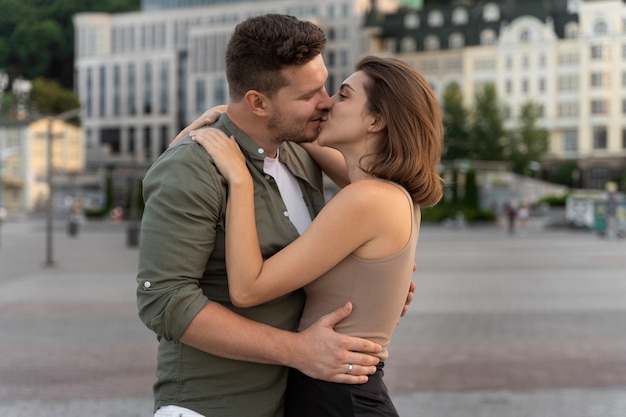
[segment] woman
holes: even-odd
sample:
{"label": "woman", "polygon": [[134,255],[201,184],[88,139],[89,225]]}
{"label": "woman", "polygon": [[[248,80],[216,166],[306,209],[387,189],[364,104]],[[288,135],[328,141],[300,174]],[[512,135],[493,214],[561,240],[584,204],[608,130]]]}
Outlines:
{"label": "woman", "polygon": [[[420,208],[435,205],[442,197],[442,182],[437,171],[442,148],[443,130],[438,102],[427,81],[415,70],[401,61],[367,56],[357,64],[355,73],[344,82],[333,98],[333,108],[320,126],[318,145],[338,150],[344,157],[350,181],[327,205],[297,240],[264,262],[259,249],[254,215],[252,183],[242,155],[235,141],[214,128],[191,132],[193,139],[205,147],[229,185],[229,198],[226,216],[226,259],[230,292],[233,303],[241,307],[250,307],[270,300],[304,286],[307,300],[299,327],[303,330],[322,315],[349,301],[353,303],[353,313],[335,328],[337,332],[368,338],[384,346],[377,372],[363,385],[338,384],[315,380],[295,370],[291,370],[287,395],[286,416],[398,416],[382,380],[383,361],[388,357],[387,347],[406,301],[420,225]],[[347,364],[345,372],[349,373],[359,364]]]}

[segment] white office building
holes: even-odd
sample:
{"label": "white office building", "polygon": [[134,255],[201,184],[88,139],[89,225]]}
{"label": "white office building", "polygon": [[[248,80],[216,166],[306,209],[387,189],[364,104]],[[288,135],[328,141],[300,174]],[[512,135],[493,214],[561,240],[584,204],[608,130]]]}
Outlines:
{"label": "white office building", "polygon": [[410,63],[424,74],[440,95],[450,83],[456,82],[461,88],[468,107],[473,105],[474,96],[488,83],[494,83],[505,115],[505,128],[515,128],[522,104],[532,100],[540,106],[541,114],[538,123],[549,131],[549,152],[542,168],[544,175],[549,179],[565,166],[570,167],[573,185],[602,190],[608,182],[622,180],[626,171],[626,6],[622,0],[519,0],[512,2],[505,1],[427,2],[422,10],[402,10],[382,17],[369,44],[379,53],[398,56]]}
{"label": "white office building", "polygon": [[328,42],[324,56],[329,72],[328,88],[331,93],[353,70],[353,65],[362,52],[361,28],[364,5],[362,0],[272,0],[268,1],[164,0],[144,0],[141,11],[120,14],[82,13],[75,15],[75,86],[82,108],[82,120],[88,145],[87,161],[91,168],[123,169],[134,166],[145,167],[155,160],[180,130],[210,107],[228,102],[228,91],[224,70],[225,47],[236,24],[252,16],[270,13],[284,13],[315,22],[326,31]]}

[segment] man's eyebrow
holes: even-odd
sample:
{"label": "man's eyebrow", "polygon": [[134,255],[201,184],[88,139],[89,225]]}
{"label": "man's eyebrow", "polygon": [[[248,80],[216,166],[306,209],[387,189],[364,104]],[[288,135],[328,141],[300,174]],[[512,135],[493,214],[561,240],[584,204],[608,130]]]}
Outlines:
{"label": "man's eyebrow", "polygon": [[320,91],[324,89],[324,86],[317,88],[304,92],[298,96],[301,98],[310,97],[315,95]]}

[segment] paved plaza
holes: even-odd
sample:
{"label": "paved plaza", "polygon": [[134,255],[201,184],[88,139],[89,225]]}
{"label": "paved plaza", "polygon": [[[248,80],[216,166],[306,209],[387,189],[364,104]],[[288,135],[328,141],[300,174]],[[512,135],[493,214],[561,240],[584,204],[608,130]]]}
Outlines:
{"label": "paved plaza", "polygon": [[[414,279],[418,287],[408,315],[402,319],[392,343],[385,378],[401,417],[626,417],[626,240],[602,239],[589,232],[544,228],[543,219],[534,219],[526,232],[509,237],[505,229],[494,226],[453,230],[431,225],[423,226],[416,256],[418,267]],[[55,221],[52,250],[54,266],[47,266],[45,223],[41,219],[13,220],[4,224],[0,232],[0,417],[114,417],[150,416],[156,345],[155,337],[138,321],[135,305],[135,274],[138,249],[126,247],[126,226],[91,222],[82,226],[78,236],[68,237],[61,220]]]}

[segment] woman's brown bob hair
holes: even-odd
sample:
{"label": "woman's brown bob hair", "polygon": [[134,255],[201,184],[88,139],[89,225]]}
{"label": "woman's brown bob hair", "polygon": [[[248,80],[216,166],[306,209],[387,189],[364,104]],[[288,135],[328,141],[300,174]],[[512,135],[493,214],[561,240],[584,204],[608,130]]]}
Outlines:
{"label": "woman's brown bob hair", "polygon": [[443,127],[439,103],[427,80],[413,68],[404,62],[397,59],[368,56],[360,60],[356,66],[356,71],[363,71],[369,79],[365,84],[365,89],[368,99],[368,110],[371,114],[382,116],[386,122],[386,137],[377,142],[372,154],[366,155],[367,166],[362,166],[363,170],[371,175],[399,183],[409,192],[415,204],[426,207],[435,206],[443,196],[443,182],[438,173],[443,144]]}

